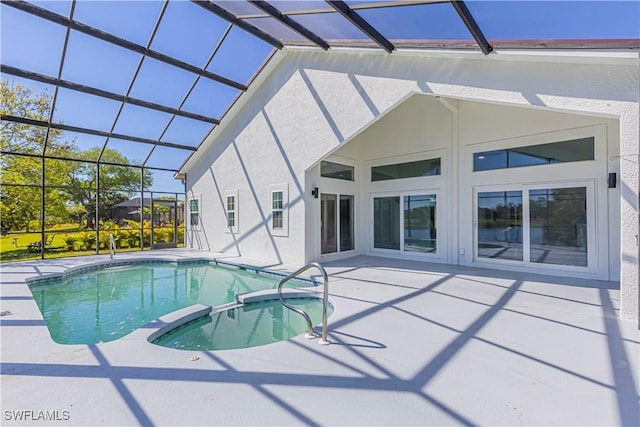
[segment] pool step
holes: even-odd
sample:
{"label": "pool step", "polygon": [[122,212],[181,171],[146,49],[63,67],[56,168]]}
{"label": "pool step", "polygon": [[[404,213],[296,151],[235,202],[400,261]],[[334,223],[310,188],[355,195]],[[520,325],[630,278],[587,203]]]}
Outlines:
{"label": "pool step", "polygon": [[[279,299],[279,297],[277,289],[266,289],[268,290],[263,290],[245,293],[236,295],[236,300],[239,305],[247,304],[270,300]],[[282,293],[288,298],[306,298],[313,297],[317,295],[321,298],[317,288],[299,289],[283,288]]]}

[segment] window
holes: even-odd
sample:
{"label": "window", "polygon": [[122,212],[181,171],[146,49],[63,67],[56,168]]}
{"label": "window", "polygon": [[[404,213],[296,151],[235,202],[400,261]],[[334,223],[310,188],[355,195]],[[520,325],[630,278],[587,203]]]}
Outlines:
{"label": "window", "polygon": [[477,197],[478,209],[477,249],[478,257],[484,258],[523,261],[523,196],[522,191],[495,191],[493,192],[479,192]]}
{"label": "window", "polygon": [[594,153],[595,137],[588,137],[579,139],[521,147],[474,153],[474,164],[473,168],[474,172],[489,170],[521,167],[590,160],[595,160]]}
{"label": "window", "polygon": [[272,229],[283,229],[283,191],[274,191],[270,194],[272,194]]}
{"label": "window", "polygon": [[190,225],[193,227],[198,227],[199,225],[199,200],[197,199],[190,199],[189,203],[190,213]]}
{"label": "window", "polygon": [[230,229],[231,228],[235,227],[235,197],[233,196],[227,196],[227,225]]}
{"label": "window", "polygon": [[374,249],[386,249],[397,250],[401,252],[437,253],[436,216],[437,201],[436,194],[403,194],[383,197],[374,197],[373,201]]}
{"label": "window", "polygon": [[375,166],[371,168],[371,181],[379,181],[419,177],[441,175],[441,158],[433,159],[379,166]]}
{"label": "window", "polygon": [[323,177],[354,181],[354,167],[352,166],[335,163],[327,161],[321,161],[321,176]]}
{"label": "window", "polygon": [[322,193],[321,196],[321,254],[333,253],[354,250],[354,196]]}
{"label": "window", "polygon": [[520,261],[526,264],[588,267],[589,238],[588,225],[590,220],[588,214],[589,192],[587,187],[567,187],[563,188],[536,188],[508,191],[477,192],[477,257],[486,259]]}
{"label": "window", "polygon": [[289,198],[288,200],[288,184],[276,184],[269,186],[269,190],[268,209],[270,209],[271,215],[270,223],[269,227],[273,236],[280,236],[287,237],[289,232],[288,221]]}
{"label": "window", "polygon": [[231,228],[235,227],[235,197],[233,196],[227,196],[227,225],[230,229]]}
{"label": "window", "polygon": [[227,232],[234,233],[238,232],[238,190],[232,190],[226,192],[224,201],[225,205],[226,222],[227,228]]}

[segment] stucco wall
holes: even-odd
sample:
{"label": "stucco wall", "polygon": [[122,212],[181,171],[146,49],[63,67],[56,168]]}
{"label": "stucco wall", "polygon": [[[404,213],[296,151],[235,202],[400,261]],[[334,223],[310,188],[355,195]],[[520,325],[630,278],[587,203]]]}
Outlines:
{"label": "stucco wall", "polygon": [[[189,192],[202,194],[202,231],[188,234],[188,244],[216,251],[238,251],[244,255],[296,264],[305,262],[305,169],[413,93],[428,93],[449,97],[581,112],[619,120],[621,189],[621,246],[622,316],[628,318],[638,318],[638,250],[636,244],[638,229],[638,103],[639,95],[638,58],[623,54],[610,56],[585,53],[571,56],[454,54],[397,52],[391,55],[350,50],[327,52],[293,50],[288,52],[266,79],[253,87],[233,109],[223,126],[213,132],[203,149],[189,161],[185,168]],[[288,184],[290,205],[288,237],[271,236],[268,229],[270,211],[268,185]],[[239,190],[239,234],[225,233],[223,202],[224,192],[231,189]],[[483,138],[480,126],[472,138]]]}

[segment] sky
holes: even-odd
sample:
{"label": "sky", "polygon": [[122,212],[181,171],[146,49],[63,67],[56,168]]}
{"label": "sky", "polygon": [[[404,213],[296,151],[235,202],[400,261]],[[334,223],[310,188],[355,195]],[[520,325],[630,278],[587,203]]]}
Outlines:
{"label": "sky", "polygon": [[[61,74],[62,79],[214,118],[220,118],[241,91],[151,58],[142,59],[140,54],[72,30]],[[488,39],[640,39],[640,1],[467,1],[468,7]],[[229,29],[228,23],[189,1],[175,0],[169,2],[149,48],[243,84],[247,83],[273,51],[273,47],[236,27]],[[60,88],[53,118],[54,122],[130,135],[192,147],[196,147],[211,129],[211,124],[189,118],[179,117],[133,105],[117,101]],[[1,32],[0,56],[3,64],[54,77],[58,75],[66,28],[3,4],[0,8]],[[447,3],[400,8],[364,10],[357,12],[389,39],[453,39],[472,40],[471,36],[451,5]],[[78,0],[74,12],[75,20],[126,39],[139,45],[146,46],[163,5],[162,1],[104,1]],[[176,169],[188,157],[189,151],[159,146],[149,157],[152,145],[111,138],[107,147],[120,150],[136,165],[148,157],[147,166]],[[362,39],[366,38],[338,15],[295,16],[294,18],[322,37]],[[278,38],[300,40],[298,36],[271,19],[252,19],[251,24],[270,31]],[[70,1],[32,1],[37,5],[61,15],[69,16]],[[282,10],[328,7],[325,2],[278,2],[271,2]],[[178,191],[184,190],[180,183],[171,179],[172,172],[158,174],[154,187]],[[103,144],[106,138],[70,133],[82,150]],[[4,78],[54,94],[54,87],[2,74]],[[259,11],[246,2],[228,2],[224,5],[234,13]],[[352,6],[363,2],[347,1]],[[140,64],[136,80],[131,83]],[[216,54],[208,61],[219,43]]]}

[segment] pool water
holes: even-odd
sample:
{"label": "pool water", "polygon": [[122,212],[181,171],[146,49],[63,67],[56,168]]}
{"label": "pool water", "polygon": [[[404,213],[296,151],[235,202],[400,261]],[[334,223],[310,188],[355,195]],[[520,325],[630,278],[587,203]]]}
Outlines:
{"label": "pool water", "polygon": [[[153,343],[161,346],[184,350],[221,350],[253,347],[269,344],[288,339],[306,332],[307,328],[306,321],[301,315],[286,308],[277,299],[250,304],[205,316],[188,323],[156,339]],[[289,298],[287,302],[306,311],[309,315],[314,325],[322,324],[322,300],[317,298]],[[327,315],[331,313],[333,307],[329,306]]]}
{"label": "pool water", "polygon": [[[235,294],[276,288],[280,278],[204,263],[170,264],[154,263],[112,267],[71,275],[52,283],[31,285],[31,290],[43,316],[53,340],[62,344],[89,344],[112,341],[128,334],[155,319],[173,311],[198,303],[215,306],[235,301]],[[290,281],[284,287],[310,286],[306,283]]]}

